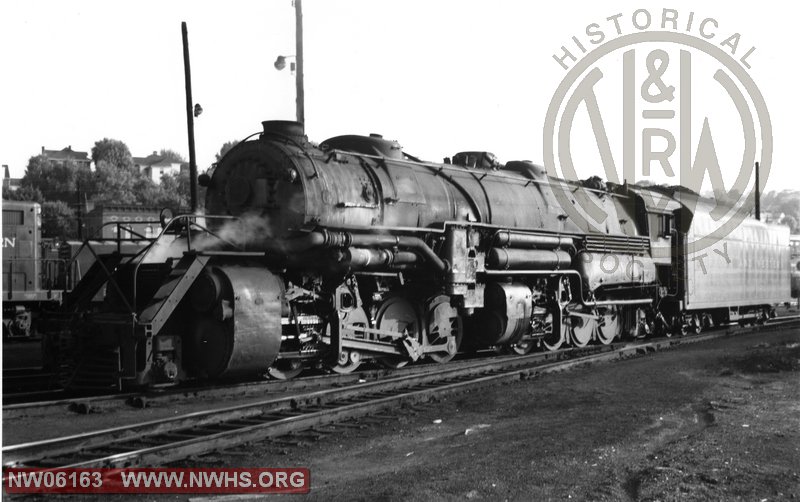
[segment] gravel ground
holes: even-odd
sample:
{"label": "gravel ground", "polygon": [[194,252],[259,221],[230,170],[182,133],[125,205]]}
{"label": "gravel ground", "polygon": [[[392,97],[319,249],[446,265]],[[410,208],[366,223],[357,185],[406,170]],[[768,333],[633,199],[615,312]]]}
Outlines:
{"label": "gravel ground", "polygon": [[[317,441],[298,438],[299,446],[267,442],[185,461],[178,466],[204,467],[305,466],[311,469],[312,488],[308,500],[639,500],[643,501],[702,500],[800,500],[800,331],[787,331],[739,336],[680,347],[665,352],[477,390],[411,409],[395,410],[392,419],[355,421],[362,428],[341,428]],[[161,500],[186,500],[189,496],[160,496]]]}

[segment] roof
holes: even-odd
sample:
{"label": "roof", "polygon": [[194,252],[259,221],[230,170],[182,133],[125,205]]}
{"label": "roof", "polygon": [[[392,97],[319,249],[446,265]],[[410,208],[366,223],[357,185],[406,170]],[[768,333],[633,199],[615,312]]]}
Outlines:
{"label": "roof", "polygon": [[48,157],[49,160],[68,160],[89,161],[88,152],[72,151],[71,145],[61,150],[48,150],[42,147],[42,154]]}
{"label": "roof", "polygon": [[176,164],[180,164],[180,162],[172,160],[164,156],[159,155],[155,152],[147,157],[133,157],[133,164],[143,167],[155,166],[164,167],[170,167]]}
{"label": "roof", "polygon": [[98,204],[90,213],[117,212],[151,213],[158,213],[161,209],[161,208],[153,206],[127,205],[119,204]]}
{"label": "roof", "polygon": [[680,197],[676,198],[660,190],[653,190],[652,187],[628,186],[629,190],[639,196],[645,204],[645,209],[649,212],[671,212],[681,207]]}

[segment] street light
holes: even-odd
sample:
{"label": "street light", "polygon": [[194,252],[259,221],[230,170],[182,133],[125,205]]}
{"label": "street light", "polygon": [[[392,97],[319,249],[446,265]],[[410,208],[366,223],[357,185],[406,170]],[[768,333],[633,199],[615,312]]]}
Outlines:
{"label": "street light", "polygon": [[[274,67],[279,71],[283,70],[286,66],[286,58],[296,58],[296,56],[292,55],[283,56],[279,55],[274,63]],[[296,66],[296,62],[290,62],[290,72],[294,73]]]}

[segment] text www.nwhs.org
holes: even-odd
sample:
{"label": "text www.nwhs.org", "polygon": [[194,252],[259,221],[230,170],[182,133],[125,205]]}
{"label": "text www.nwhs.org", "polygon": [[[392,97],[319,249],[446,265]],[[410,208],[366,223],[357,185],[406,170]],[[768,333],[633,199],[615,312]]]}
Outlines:
{"label": "text www.nwhs.org", "polygon": [[7,493],[125,493],[135,494],[205,493],[308,493],[310,488],[310,471],[306,468],[142,468],[118,469],[103,468],[95,469],[58,469],[10,468],[4,474],[4,488]]}

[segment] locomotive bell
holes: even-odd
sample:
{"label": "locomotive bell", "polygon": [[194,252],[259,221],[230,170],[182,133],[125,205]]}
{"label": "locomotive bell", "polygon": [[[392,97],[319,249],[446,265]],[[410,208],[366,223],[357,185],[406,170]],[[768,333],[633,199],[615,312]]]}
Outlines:
{"label": "locomotive bell", "polygon": [[347,151],[359,153],[367,155],[376,155],[388,158],[397,159],[403,159],[402,148],[398,142],[384,139],[382,135],[373,133],[368,136],[352,135],[346,135],[329,138],[320,144],[321,149],[330,149]]}
{"label": "locomotive bell", "polygon": [[452,163],[463,167],[493,170],[499,169],[502,166],[493,153],[484,151],[467,151],[455,154],[452,159]]}

